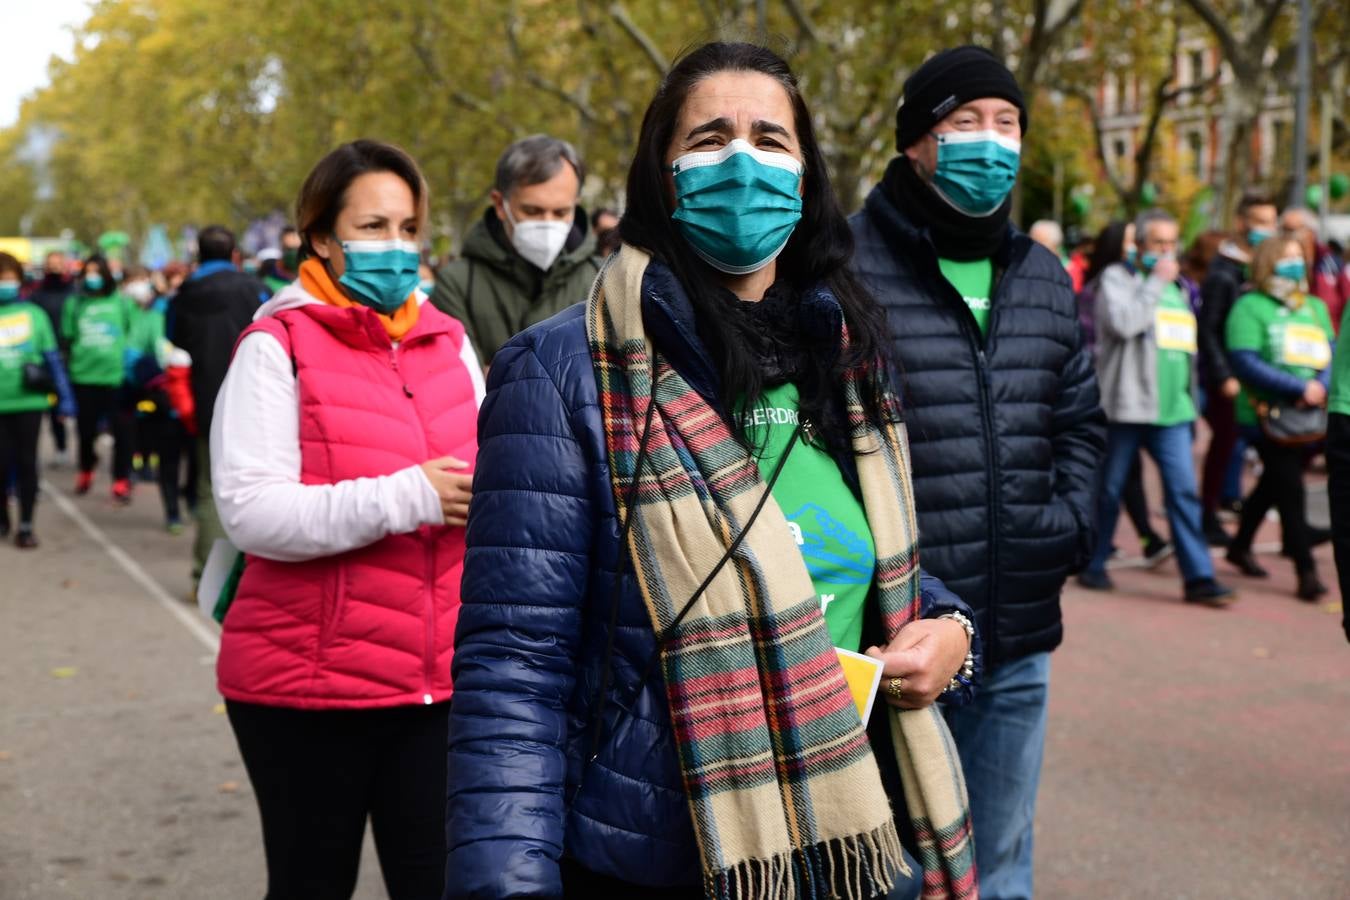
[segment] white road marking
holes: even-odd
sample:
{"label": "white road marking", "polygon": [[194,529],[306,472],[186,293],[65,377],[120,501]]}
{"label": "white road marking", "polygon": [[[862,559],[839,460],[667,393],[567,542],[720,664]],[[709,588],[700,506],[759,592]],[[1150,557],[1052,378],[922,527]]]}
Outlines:
{"label": "white road marking", "polygon": [[105,532],[85,515],[72,500],[44,478],[40,484],[44,495],[49,497],[62,512],[74,522],[115,562],[167,612],[181,624],[214,655],[219,649],[219,631],[214,625],[208,625],[195,610],[176,600],[136,561],[109,538]]}

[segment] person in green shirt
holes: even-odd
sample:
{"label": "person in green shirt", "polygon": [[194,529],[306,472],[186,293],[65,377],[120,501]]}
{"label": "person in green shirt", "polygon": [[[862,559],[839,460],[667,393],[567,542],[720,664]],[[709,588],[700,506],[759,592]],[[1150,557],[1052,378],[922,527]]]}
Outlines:
{"label": "person in green shirt", "polygon": [[72,395],[49,318],[39,306],[19,299],[23,270],[15,256],[0,252],[0,538],[9,536],[12,524],[9,512],[8,485],[10,473],[14,473],[18,492],[19,515],[15,543],[21,550],[39,546],[33,528],[38,486],[38,442],[43,415],[51,407],[53,391],[60,397],[59,411],[64,416],[74,415]]}
{"label": "person in green shirt", "polygon": [[87,494],[92,485],[97,458],[94,448],[101,421],[110,424],[114,441],[112,465],[113,493],[115,502],[128,503],[131,496],[131,417],[121,402],[121,390],[125,380],[125,366],[136,313],[134,302],[117,291],[107,261],[100,256],[91,256],[85,263],[77,292],[67,303],[63,311],[61,331],[69,349],[70,374],[78,407],[77,427],[79,448],[79,472],[75,489],[77,494]]}
{"label": "person in green shirt", "polygon": [[1251,260],[1251,282],[1255,288],[1238,299],[1228,317],[1225,332],[1228,355],[1241,386],[1235,405],[1235,420],[1261,456],[1263,467],[1259,482],[1244,504],[1239,529],[1227,552],[1227,560],[1249,577],[1264,577],[1268,574],[1254,559],[1251,543],[1271,506],[1278,507],[1283,532],[1285,554],[1292,559],[1298,574],[1297,597],[1312,602],[1328,591],[1317,575],[1306,517],[1305,488],[1303,482],[1304,447],[1282,444],[1266,437],[1259,424],[1270,404],[1293,404],[1307,408],[1326,405],[1335,334],[1324,302],[1308,292],[1306,265],[1299,241],[1281,238],[1263,241]]}
{"label": "person in green shirt", "polygon": [[[1331,372],[1326,453],[1328,477],[1328,489],[1334,557],[1342,599],[1350,595],[1350,351],[1340,345],[1334,352]],[[1350,605],[1342,602],[1342,623],[1346,638],[1350,641]],[[1341,331],[1345,329],[1350,321],[1350,306],[1347,306],[1341,320]]]}
{"label": "person in green shirt", "polygon": [[1219,607],[1234,600],[1233,589],[1216,581],[1202,526],[1200,498],[1192,454],[1196,383],[1197,322],[1179,281],[1178,223],[1165,212],[1154,210],[1142,214],[1135,223],[1139,267],[1122,262],[1104,269],[1096,295],[1097,367],[1102,406],[1108,420],[1108,439],[1099,499],[1097,547],[1091,562],[1079,578],[1080,585],[1098,590],[1112,587],[1105,569],[1113,541],[1122,490],[1141,445],[1157,463],[1164,489],[1164,498],[1187,602]]}

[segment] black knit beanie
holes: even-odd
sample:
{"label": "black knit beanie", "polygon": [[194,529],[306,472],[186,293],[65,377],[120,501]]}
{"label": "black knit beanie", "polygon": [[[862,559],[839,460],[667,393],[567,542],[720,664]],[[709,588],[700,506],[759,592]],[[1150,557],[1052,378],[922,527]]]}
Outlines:
{"label": "black knit beanie", "polygon": [[923,63],[905,82],[902,100],[896,114],[897,150],[902,151],[920,139],[952,111],[965,103],[981,98],[994,97],[1007,100],[1018,107],[1023,135],[1027,128],[1027,112],[1022,93],[1013,75],[1004,64],[987,49],[972,44],[940,52]]}

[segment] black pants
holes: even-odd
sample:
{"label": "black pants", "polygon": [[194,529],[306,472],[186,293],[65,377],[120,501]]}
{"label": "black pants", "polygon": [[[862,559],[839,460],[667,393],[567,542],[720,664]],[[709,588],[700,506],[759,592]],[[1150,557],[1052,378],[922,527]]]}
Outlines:
{"label": "black pants", "polygon": [[[5,500],[10,473],[15,472],[19,505],[19,521],[21,526],[31,526],[35,507],[38,488],[38,443],[43,415],[41,411],[0,414],[0,500]],[[7,520],[7,505],[2,519]]]}
{"label": "black pants", "polygon": [[1244,502],[1239,528],[1231,546],[1241,552],[1249,550],[1259,528],[1271,506],[1278,508],[1283,533],[1285,553],[1292,559],[1299,572],[1311,571],[1314,567],[1306,519],[1306,498],[1303,477],[1305,454],[1303,448],[1282,446],[1262,437],[1255,444],[1263,464],[1263,471],[1255,488]]}
{"label": "black pants", "polygon": [[300,710],[228,701],[227,711],[260,808],[268,873],[267,900],[348,900],[355,888],[366,820],[370,819],[386,887],[391,900],[440,900],[443,891],[446,850],[445,837],[446,749],[449,703],[370,710]]}
{"label": "black pants", "polygon": [[[191,459],[192,440],[180,420],[167,415],[157,415],[141,420],[145,444],[141,451],[147,455],[153,453],[158,456],[158,483],[167,521],[173,522],[180,521],[180,487],[184,459]],[[195,494],[189,498],[190,505],[195,505]]]}
{"label": "black pants", "polygon": [[113,436],[114,446],[112,465],[112,476],[115,481],[129,478],[131,473],[132,439],[132,419],[130,413],[122,407],[120,388],[114,387],[74,384],[74,392],[78,407],[77,424],[79,448],[79,469],[83,472],[92,472],[98,462],[94,447],[101,421],[107,421]]}
{"label": "black pants", "polygon": [[66,422],[59,414],[58,409],[54,407],[50,412],[50,424],[54,445],[58,453],[65,453],[68,445],[68,439]]}
{"label": "black pants", "polygon": [[563,857],[560,863],[560,874],[565,900],[599,900],[603,898],[643,898],[647,900],[700,900],[705,896],[701,886],[653,888],[637,885],[599,874],[585,868],[569,857]]}

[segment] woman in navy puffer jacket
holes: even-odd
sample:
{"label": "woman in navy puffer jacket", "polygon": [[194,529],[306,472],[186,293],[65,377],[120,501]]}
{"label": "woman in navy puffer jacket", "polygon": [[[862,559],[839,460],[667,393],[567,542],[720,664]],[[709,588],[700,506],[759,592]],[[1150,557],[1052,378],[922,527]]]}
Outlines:
{"label": "woman in navy puffer jacket", "polygon": [[[594,896],[702,897],[709,865],[701,856],[681,766],[687,738],[675,733],[663,667],[650,667],[657,641],[618,517],[601,397],[583,305],[527,330],[507,344],[493,360],[479,427],[480,444],[453,670],[455,693],[449,729],[446,898]],[[751,452],[775,435],[752,432],[753,417],[732,416],[789,384],[801,388],[799,415],[816,423],[819,437],[803,437],[797,460],[810,453],[844,489],[831,497],[837,508],[860,510],[859,466],[849,452],[839,387],[845,365],[881,367],[881,313],[846,272],[852,243],[791,74],[771,52],[749,45],[712,44],[696,50],[673,68],[647,113],[629,180],[630,207],[621,225],[625,246],[617,268],[640,246],[651,256],[640,282],[641,320],[649,345]],[[671,158],[687,161],[691,152],[710,166],[742,155],[782,169],[786,157],[798,161],[801,218],[766,254],[728,223],[712,239],[675,222],[671,212],[695,211],[695,190],[671,175]],[[969,634],[970,609],[936,580],[921,576],[920,619],[905,626],[911,639],[902,678],[885,678],[888,703],[909,709],[968,699],[971,654],[978,660],[978,638]],[[885,646],[887,676],[898,674],[875,605],[878,591],[870,574],[853,588],[857,625],[851,638],[839,638],[828,610],[825,616],[834,645]],[[885,715],[874,711],[868,736],[893,808],[905,809]],[[737,216],[774,226],[773,213],[758,214],[756,187],[741,179],[745,192]],[[771,492],[786,513],[794,467],[785,465]],[[844,323],[859,358],[841,361],[838,345]],[[835,612],[849,604],[847,587],[820,599]],[[789,896],[810,896],[814,886],[799,873]],[[802,554],[822,543],[807,527]],[[700,579],[714,561],[688,560]],[[896,889],[917,892],[918,873]],[[602,272],[591,302],[596,305],[607,276]]]}

